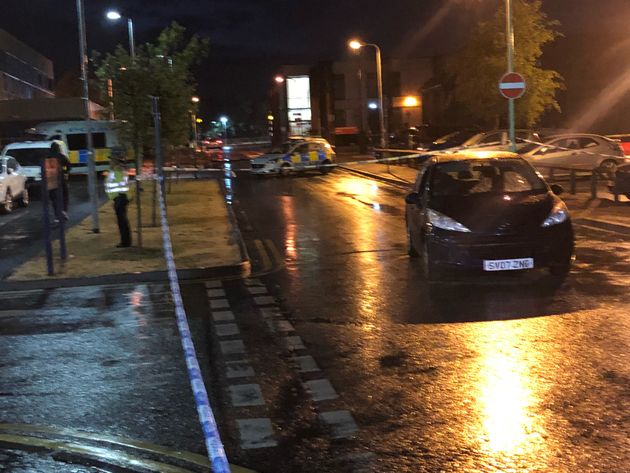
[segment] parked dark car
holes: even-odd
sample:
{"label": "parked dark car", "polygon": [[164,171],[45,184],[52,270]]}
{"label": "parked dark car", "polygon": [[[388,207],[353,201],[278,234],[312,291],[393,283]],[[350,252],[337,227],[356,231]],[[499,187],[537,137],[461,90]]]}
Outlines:
{"label": "parked dark car", "polygon": [[614,183],[609,187],[611,192],[624,195],[630,200],[630,165],[624,165],[617,168],[615,174]]}
{"label": "parked dark car", "polygon": [[428,147],[429,151],[437,151],[461,146],[469,139],[473,136],[480,132],[478,129],[471,129],[467,130],[460,130],[449,133],[438,138]]}
{"label": "parked dark car", "polygon": [[559,186],[550,187],[525,160],[512,153],[467,151],[462,153],[436,155],[427,160],[420,169],[412,192],[406,198],[406,219],[409,256],[421,255],[424,275],[429,280],[436,279],[443,271],[459,269],[483,271],[487,272],[547,268],[555,275],[565,275],[570,269],[574,246],[573,230],[566,205],[555,195],[563,192]]}

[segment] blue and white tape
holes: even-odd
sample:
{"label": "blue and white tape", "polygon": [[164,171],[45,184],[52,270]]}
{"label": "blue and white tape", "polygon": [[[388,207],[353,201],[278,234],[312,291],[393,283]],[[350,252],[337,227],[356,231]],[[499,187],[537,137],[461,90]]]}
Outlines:
{"label": "blue and white tape", "polygon": [[176,318],[188,372],[189,379],[196,405],[198,416],[202,429],[209,459],[214,473],[230,473],[230,468],[211,407],[201,373],[182,300],[173,254],[168,223],[166,216],[166,208],[161,186],[159,180],[157,185],[160,207],[163,247],[175,310]]}

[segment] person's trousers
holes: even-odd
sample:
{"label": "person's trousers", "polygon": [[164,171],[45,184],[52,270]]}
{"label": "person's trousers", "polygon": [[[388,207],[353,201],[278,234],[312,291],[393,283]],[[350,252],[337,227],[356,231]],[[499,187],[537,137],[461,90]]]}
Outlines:
{"label": "person's trousers", "polygon": [[62,213],[63,197],[59,195],[60,189],[56,187],[56,189],[49,190],[49,199],[56,219],[61,220],[63,217]]}
{"label": "person's trousers", "polygon": [[114,209],[116,214],[118,227],[120,234],[120,246],[131,246],[131,234],[130,227],[127,215],[127,209],[129,201],[126,194],[119,194],[114,200]]}

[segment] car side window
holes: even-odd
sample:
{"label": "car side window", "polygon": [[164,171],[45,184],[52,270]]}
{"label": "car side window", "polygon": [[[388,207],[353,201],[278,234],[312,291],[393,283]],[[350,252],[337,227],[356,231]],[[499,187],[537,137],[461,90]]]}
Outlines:
{"label": "car side window", "polygon": [[579,145],[581,149],[585,149],[598,146],[598,143],[594,140],[590,138],[582,138],[580,139],[580,143]]}
{"label": "car side window", "polygon": [[296,148],[295,151],[296,152],[302,154],[308,152],[309,148],[309,144],[307,143],[308,144],[303,144]]}
{"label": "car side window", "polygon": [[14,171],[18,169],[18,165],[17,161],[14,158],[10,158],[6,160],[8,170],[9,169],[10,169]]}
{"label": "car side window", "polygon": [[309,143],[308,147],[308,151],[320,151],[321,149],[322,148],[320,143]]}

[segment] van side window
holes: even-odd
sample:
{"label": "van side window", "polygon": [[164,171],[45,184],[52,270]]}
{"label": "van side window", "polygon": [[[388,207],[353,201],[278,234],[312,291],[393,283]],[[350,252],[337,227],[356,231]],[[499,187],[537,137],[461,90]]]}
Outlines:
{"label": "van side window", "polygon": [[104,133],[94,133],[92,134],[93,140],[93,144],[94,148],[106,148],[106,134]]}
{"label": "van side window", "polygon": [[76,150],[87,149],[87,138],[86,134],[68,134],[67,137],[69,150]]}

